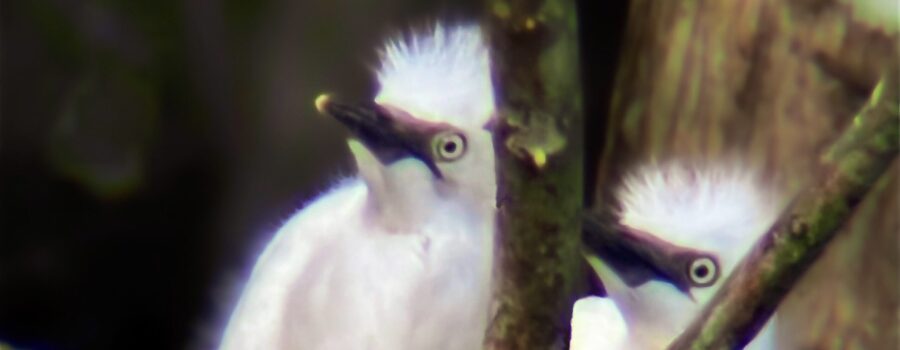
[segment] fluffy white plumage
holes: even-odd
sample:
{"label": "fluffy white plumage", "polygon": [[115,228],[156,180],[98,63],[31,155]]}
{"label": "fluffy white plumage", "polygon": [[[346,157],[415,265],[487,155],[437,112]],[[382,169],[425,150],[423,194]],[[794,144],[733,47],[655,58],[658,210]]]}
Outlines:
{"label": "fluffy white plumage", "polygon": [[407,40],[398,39],[389,41],[381,51],[381,65],[377,73],[380,89],[375,100],[379,103],[404,107],[409,112],[424,120],[452,122],[457,125],[474,126],[483,126],[491,116],[495,106],[491,81],[489,53],[483,41],[480,27],[475,25],[448,27],[438,24],[424,33],[417,33]]}
{"label": "fluffy white plumage", "polygon": [[[621,206],[620,221],[623,225],[646,232],[676,245],[715,254],[718,258],[721,276],[713,286],[701,288],[692,288],[690,297],[669,283],[653,280],[633,288],[626,285],[612,269],[597,259],[591,261],[607,289],[608,301],[615,304],[615,308],[587,310],[574,310],[573,329],[584,328],[587,323],[607,323],[618,324],[622,319],[627,327],[612,327],[598,332],[609,339],[625,339],[619,346],[603,347],[610,349],[663,349],[685,329],[719,288],[738,263],[775,220],[782,204],[774,191],[770,188],[749,168],[736,163],[712,164],[690,164],[671,163],[663,165],[653,164],[640,167],[625,177],[617,193]],[[749,348],[768,349],[773,347],[774,335],[771,321]],[[600,345],[578,341],[578,348],[573,332],[573,349],[598,349]]]}
{"label": "fluffy white plumage", "polygon": [[616,306],[610,299],[592,296],[577,300],[573,308],[570,350],[607,350],[626,349],[627,335],[627,326]]}
{"label": "fluffy white plumage", "polygon": [[364,143],[352,140],[348,143],[356,161],[360,176],[342,183],[297,213],[279,229],[258,260],[224,334],[220,349],[305,349],[309,350],[340,349],[433,349],[462,350],[480,348],[488,317],[493,251],[495,177],[491,135],[480,127],[494,112],[487,55],[478,27],[445,28],[439,25],[433,31],[414,35],[407,41],[391,41],[384,50],[383,65],[378,74],[381,87],[376,103],[407,111],[415,120],[448,122],[465,134],[465,154],[451,162],[439,162],[440,179],[419,159],[409,157],[383,164]]}
{"label": "fluffy white plumage", "polygon": [[692,165],[676,163],[645,165],[625,177],[616,195],[621,205],[620,222],[627,226],[649,232],[674,244],[704,250],[720,252],[727,250],[732,254],[743,256],[742,248],[749,248],[772,222],[778,213],[773,192],[764,186],[759,176],[748,167],[733,163]]}

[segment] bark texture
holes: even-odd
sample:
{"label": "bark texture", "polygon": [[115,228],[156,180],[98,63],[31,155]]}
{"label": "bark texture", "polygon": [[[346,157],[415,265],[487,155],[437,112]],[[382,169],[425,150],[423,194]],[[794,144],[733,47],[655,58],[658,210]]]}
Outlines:
{"label": "bark texture", "polygon": [[494,128],[497,154],[499,226],[496,310],[485,345],[486,349],[563,349],[568,342],[570,316],[580,277],[580,216],[582,197],[581,95],[579,82],[575,8],[573,0],[488,0],[487,4],[489,13],[488,26],[499,111]]}
{"label": "bark texture", "polygon": [[[677,159],[710,162],[737,158],[763,173],[772,186],[780,189],[782,201],[773,205],[782,206],[815,183],[822,198],[846,197],[853,206],[862,199],[860,188],[847,184],[844,175],[861,176],[847,170],[868,168],[859,154],[855,151],[825,159],[821,157],[856,122],[867,123],[867,116],[855,118],[871,97],[895,99],[896,89],[886,80],[878,97],[876,85],[898,61],[897,2],[821,0],[757,1],[746,2],[685,0],[675,1],[632,0],[630,4],[626,33],[606,132],[593,134],[606,140],[597,174],[597,203],[612,206],[610,190],[614,189],[622,173],[637,163]],[[795,287],[773,285],[785,299],[779,307],[779,345],[783,348],[843,349],[848,348],[897,348],[896,318],[898,303],[898,208],[896,165],[885,180],[880,181],[854,212],[847,207],[804,220],[826,220],[833,230],[846,223],[827,248],[808,241],[810,256],[822,255],[815,263],[799,256],[779,263],[794,261],[810,264],[808,274],[797,274]],[[869,141],[866,137],[848,142],[838,141],[852,149]],[[822,203],[822,210],[832,210],[835,203]],[[816,232],[825,232],[824,227],[815,227]]]}
{"label": "bark texture", "polygon": [[883,176],[891,163],[895,161],[900,140],[900,114],[896,74],[894,69],[874,90],[870,103],[854,118],[854,122],[823,158],[825,164],[832,168],[823,183],[802,193],[774,226],[760,241],[736,269],[698,319],[671,345],[669,349],[731,349],[745,346],[756,334],[799,278],[820,255],[822,250],[831,240],[879,178],[884,177],[883,182],[879,187],[883,188],[894,174]]}

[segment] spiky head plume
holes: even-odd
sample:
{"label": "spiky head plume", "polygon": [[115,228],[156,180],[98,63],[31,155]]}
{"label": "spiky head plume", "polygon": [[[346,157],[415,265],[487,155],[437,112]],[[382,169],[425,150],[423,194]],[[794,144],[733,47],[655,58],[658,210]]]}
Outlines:
{"label": "spiky head plume", "polygon": [[776,217],[780,204],[775,192],[761,180],[757,173],[739,164],[688,164],[670,163],[665,165],[653,164],[644,166],[626,176],[617,194],[621,206],[620,221],[625,225],[648,232],[674,244],[740,257],[766,230]]}
{"label": "spiky head plume", "polygon": [[495,110],[490,73],[490,61],[488,51],[484,43],[480,27],[476,25],[454,26],[450,27],[438,24],[428,30],[413,33],[405,38],[390,40],[381,51],[381,62],[377,72],[380,89],[375,102],[402,108],[417,118],[430,121],[446,122],[460,126],[483,126]]}

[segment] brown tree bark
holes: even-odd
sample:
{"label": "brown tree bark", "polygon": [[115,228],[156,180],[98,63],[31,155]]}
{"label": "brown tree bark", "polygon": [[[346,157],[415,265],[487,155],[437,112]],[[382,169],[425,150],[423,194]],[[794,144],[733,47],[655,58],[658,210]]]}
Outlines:
{"label": "brown tree bark", "polygon": [[819,256],[822,250],[833,238],[879,178],[886,182],[894,175],[886,172],[890,164],[896,160],[900,137],[900,102],[896,70],[892,70],[873,92],[872,98],[854,122],[823,157],[825,164],[832,168],[823,183],[804,191],[773,227],[757,244],[738,266],[698,319],[671,345],[669,349],[730,349],[742,347],[752,340],[799,278]]}
{"label": "brown tree bark", "polygon": [[[897,8],[878,7],[878,1],[766,0],[744,2],[687,0],[675,1],[632,0],[630,4],[628,24],[606,135],[606,146],[598,168],[597,195],[600,205],[607,205],[621,173],[634,164],[654,160],[685,159],[707,161],[738,158],[765,172],[768,181],[782,190],[783,205],[813,184],[824,183],[834,171],[819,158],[852,122],[888,66],[897,65]],[[858,210],[845,213],[846,227],[790,292],[779,309],[780,344],[785,348],[896,348],[898,341],[895,329],[898,294],[897,249],[898,220],[894,219],[897,210],[896,181],[882,181]],[[876,16],[887,11],[895,15]]]}
{"label": "brown tree bark", "polygon": [[492,51],[499,111],[495,125],[495,146],[498,162],[498,260],[495,304],[497,309],[489,330],[485,349],[559,349],[567,346],[572,305],[575,299],[581,264],[580,245],[580,215],[582,199],[581,93],[579,83],[575,10],[573,0],[491,0],[487,2],[489,13],[488,30]]}

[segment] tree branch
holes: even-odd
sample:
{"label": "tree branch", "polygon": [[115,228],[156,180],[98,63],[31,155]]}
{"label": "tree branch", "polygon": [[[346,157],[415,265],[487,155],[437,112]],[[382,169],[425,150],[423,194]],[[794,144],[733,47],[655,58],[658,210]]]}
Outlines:
{"label": "tree branch", "polygon": [[876,181],[883,175],[897,155],[900,131],[900,118],[897,71],[894,66],[884,76],[872,93],[869,101],[854,118],[852,124],[822,157],[822,163],[828,171],[821,184],[802,193],[745,258],[691,326],[671,345],[668,349],[729,349],[743,347],[751,340],[774,312],[778,305],[802,274],[809,268]]}
{"label": "tree branch", "polygon": [[486,338],[485,349],[542,349],[563,348],[568,342],[570,316],[580,277],[580,215],[582,200],[581,96],[578,70],[575,4],[573,0],[488,0],[488,32],[490,40],[499,114],[494,127],[494,143],[497,154],[498,198],[498,249],[495,305],[497,309]]}

